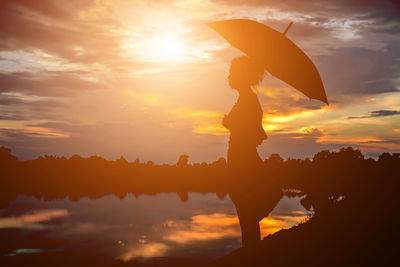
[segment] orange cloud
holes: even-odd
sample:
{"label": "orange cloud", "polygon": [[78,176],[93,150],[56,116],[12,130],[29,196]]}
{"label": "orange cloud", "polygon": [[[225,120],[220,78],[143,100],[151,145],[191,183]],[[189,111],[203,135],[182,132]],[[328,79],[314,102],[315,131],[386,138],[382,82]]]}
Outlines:
{"label": "orange cloud", "polygon": [[134,100],[142,103],[143,104],[151,106],[164,106],[166,105],[166,101],[160,96],[153,93],[140,93],[135,91],[129,90],[126,91],[126,92],[128,96],[129,96]]}
{"label": "orange cloud", "polygon": [[[68,138],[71,134],[63,131],[50,128],[35,126],[23,126],[25,125],[20,126],[18,125],[19,123],[16,124],[11,122],[7,123],[6,121],[6,123],[2,123],[0,126],[0,130],[7,130],[8,132],[12,132],[20,134],[27,136],[41,138],[57,139],[60,138]],[[5,139],[6,141],[7,137],[2,137],[4,141]]]}
{"label": "orange cloud", "polygon": [[197,110],[184,107],[179,107],[181,108],[177,108],[170,110],[170,113],[175,114],[181,117],[196,118],[221,118],[222,121],[223,114],[219,112],[204,110]]}
{"label": "orange cloud", "polygon": [[61,132],[61,131],[49,128],[40,127],[30,126],[25,126],[20,129],[27,135],[40,137],[45,138],[65,138],[69,137],[69,133]]}
{"label": "orange cloud", "polygon": [[195,125],[193,129],[194,134],[195,133],[202,134],[221,135],[225,135],[229,133],[229,131],[221,125]]}
{"label": "orange cloud", "polygon": [[292,121],[296,119],[305,118],[307,118],[327,112],[330,108],[327,106],[317,110],[309,110],[307,109],[294,112],[284,115],[273,115],[266,113],[263,118],[263,122],[267,123],[270,122],[280,123],[284,123]]}
{"label": "orange cloud", "polygon": [[361,144],[359,143],[377,142],[381,142],[384,140],[379,138],[374,137],[370,137],[350,138],[333,138],[329,137],[326,135],[319,137],[316,142],[321,143],[342,143],[347,144],[352,143]]}
{"label": "orange cloud", "polygon": [[197,110],[184,107],[180,107],[182,108],[177,108],[170,110],[170,113],[179,117],[180,118],[189,120],[189,124],[190,124],[192,128],[192,132],[200,134],[223,135],[229,134],[229,131],[223,127],[221,123],[223,115],[223,113],[218,112],[214,111],[204,110]]}

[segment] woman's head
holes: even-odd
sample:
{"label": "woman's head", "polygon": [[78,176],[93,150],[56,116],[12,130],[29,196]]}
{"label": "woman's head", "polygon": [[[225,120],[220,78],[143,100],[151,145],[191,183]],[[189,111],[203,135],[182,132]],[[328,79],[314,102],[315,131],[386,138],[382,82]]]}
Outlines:
{"label": "woman's head", "polygon": [[247,89],[260,83],[264,75],[264,68],[258,63],[247,56],[242,56],[233,59],[231,64],[230,73],[228,80],[230,85],[232,89],[239,90],[238,91]]}

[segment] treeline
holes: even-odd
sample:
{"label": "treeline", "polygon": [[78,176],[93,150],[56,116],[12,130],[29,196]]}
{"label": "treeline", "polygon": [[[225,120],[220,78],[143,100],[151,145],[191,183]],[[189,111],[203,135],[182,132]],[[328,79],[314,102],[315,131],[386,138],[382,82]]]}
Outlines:
{"label": "treeline", "polygon": [[[108,194],[113,194],[123,199],[129,192],[137,196],[141,194],[153,194],[161,192],[177,192],[183,201],[187,200],[189,192],[215,192],[220,198],[224,198],[229,190],[229,185],[232,181],[224,157],[212,163],[202,163],[188,164],[188,155],[182,155],[176,164],[172,165],[163,164],[157,165],[152,162],[141,163],[137,160],[133,162],[129,162],[122,157],[115,161],[109,161],[97,156],[86,158],[75,155],[69,158],[50,156],[40,157],[36,159],[21,162],[12,154],[10,149],[0,147],[0,171],[1,175],[0,184],[1,190],[0,207],[4,207],[19,194],[33,195],[39,199],[49,200],[69,198],[75,202],[83,197],[98,198]],[[374,198],[377,191],[382,192],[399,185],[400,154],[383,153],[378,160],[366,159],[359,150],[348,147],[333,152],[327,151],[322,151],[314,155],[313,159],[293,159],[283,160],[279,155],[274,154],[264,161],[263,167],[260,173],[252,173],[248,176],[258,176],[258,185],[265,188],[267,193],[270,188],[281,188],[286,196],[297,196],[306,195],[301,204],[308,209],[312,208],[316,211],[321,211],[336,203],[344,198],[363,199],[367,196]]]}

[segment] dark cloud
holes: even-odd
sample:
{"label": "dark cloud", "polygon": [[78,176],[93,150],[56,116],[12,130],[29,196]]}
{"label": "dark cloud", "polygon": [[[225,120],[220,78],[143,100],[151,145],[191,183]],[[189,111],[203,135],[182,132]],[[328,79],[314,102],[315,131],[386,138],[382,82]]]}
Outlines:
{"label": "dark cloud", "polygon": [[20,8],[24,9],[28,9],[49,17],[60,19],[61,18],[70,18],[76,15],[74,11],[81,9],[89,7],[96,1],[92,0],[71,0],[66,2],[62,2],[54,0],[43,0],[39,1],[21,0],[2,0],[0,6],[1,8],[16,9]]}
{"label": "dark cloud", "polygon": [[311,157],[315,154],[322,150],[331,149],[337,149],[346,145],[342,144],[328,144],[318,143],[317,140],[325,134],[319,129],[313,129],[307,133],[280,133],[278,132],[269,134],[269,139],[260,146],[259,150],[261,158],[266,158],[270,155],[274,153],[278,153],[284,158],[300,158]]}
{"label": "dark cloud", "polygon": [[400,111],[394,110],[378,110],[376,111],[372,111],[370,116],[373,117],[387,116],[398,115],[400,114]]}
{"label": "dark cloud", "polygon": [[[82,79],[82,71],[78,71],[74,72],[70,71],[61,72],[57,71],[43,71],[39,73],[25,72],[4,73],[0,73],[0,92],[17,92],[34,95],[45,96],[70,96],[78,94],[80,92],[92,89],[97,89],[103,87],[99,83]],[[9,97],[8,100],[2,100],[5,101],[19,101]]]}
{"label": "dark cloud", "polygon": [[24,116],[15,114],[4,114],[4,113],[0,115],[0,121],[8,120],[12,121],[25,120],[26,118]]}
{"label": "dark cloud", "polygon": [[[320,23],[313,23],[319,19],[315,18],[303,17],[304,21],[297,21],[292,25],[287,34],[292,40],[303,40],[311,38],[318,38],[327,37],[332,34],[332,29],[324,26]],[[280,32],[284,32],[289,24],[290,19],[282,20],[272,19],[267,17],[265,20],[259,21],[262,23]]]}
{"label": "dark cloud", "polygon": [[381,50],[373,50],[357,47],[347,47],[332,49],[330,55],[319,56],[316,61],[320,73],[324,82],[327,92],[328,99],[345,97],[350,95],[365,94],[377,94],[391,92],[398,92],[396,81],[400,76],[400,72],[398,47],[392,47]]}
{"label": "dark cloud", "polygon": [[365,118],[378,117],[391,116],[396,115],[400,115],[400,111],[396,110],[377,110],[375,111],[371,111],[370,114],[366,115],[356,116],[349,116],[348,119],[354,119]]}
{"label": "dark cloud", "polygon": [[19,50],[31,51],[37,49],[67,60],[70,62],[112,64],[114,60],[123,60],[120,51],[119,34],[114,33],[109,29],[120,24],[111,18],[100,18],[94,21],[87,21],[78,17],[79,12],[92,5],[95,1],[69,1],[65,2],[48,0],[46,1],[3,1],[0,10],[0,50],[14,51]]}
{"label": "dark cloud", "polygon": [[317,100],[312,100],[308,98],[299,92],[295,89],[287,85],[282,82],[277,82],[275,78],[267,77],[263,83],[267,85],[265,90],[258,94],[263,107],[264,113],[272,115],[281,115],[290,114],[301,111],[306,110],[316,110],[320,109],[327,104]]}
{"label": "dark cloud", "polygon": [[321,109],[326,104],[319,101],[313,100],[306,98],[301,98],[289,104],[290,107],[299,107],[302,109],[312,110],[316,110]]}
{"label": "dark cloud", "polygon": [[397,21],[400,15],[400,6],[396,0],[355,0],[351,1],[343,0],[310,0],[306,1],[290,0],[214,0],[212,2],[230,5],[249,6],[262,6],[274,8],[282,11],[299,12],[311,15],[327,15],[327,17],[331,17],[332,15],[347,16],[351,15],[366,19],[370,18],[385,21]]}
{"label": "dark cloud", "polygon": [[[23,103],[24,102],[20,99],[15,97],[4,95],[0,95],[0,105],[6,106],[15,105]],[[0,89],[1,91],[1,86]]]}
{"label": "dark cloud", "polygon": [[[42,88],[45,89],[41,93],[42,96],[34,95],[27,94],[23,91],[14,91],[10,93],[6,93],[0,94],[0,121],[15,121],[44,120],[58,120],[64,118],[66,112],[70,107],[69,99],[65,98],[65,94],[63,97],[51,97],[43,96],[43,94],[46,95],[46,88]],[[2,88],[0,84],[0,89]]]}
{"label": "dark cloud", "polygon": [[22,121],[39,120],[67,120],[66,116],[65,111],[67,111],[69,106],[63,103],[54,102],[38,101],[39,102],[28,103],[30,102],[19,105],[14,106],[7,108],[1,108],[0,111],[2,115],[0,117],[0,121],[3,120],[13,121],[18,120]]}
{"label": "dark cloud", "polygon": [[24,142],[31,138],[47,138],[50,136],[49,135],[43,132],[43,133],[36,131],[38,132],[29,131],[22,129],[14,129],[0,128],[0,135],[13,138],[15,142],[16,141]]}
{"label": "dark cloud", "polygon": [[[135,70],[151,67],[151,63],[140,62],[126,56],[126,51],[121,40],[132,36],[127,36],[116,30],[123,28],[118,20],[118,16],[113,14],[111,6],[105,16],[98,16],[90,19],[78,16],[84,11],[91,8],[95,9],[98,1],[31,1],[18,0],[16,1],[2,1],[0,9],[0,51],[6,51],[11,52],[15,51],[34,52],[41,51],[56,57],[66,63],[76,63],[89,68],[94,64],[102,70],[117,73],[131,73]],[[12,59],[7,60],[21,63]]]}
{"label": "dark cloud", "polygon": [[360,143],[367,144],[400,144],[400,139],[386,139],[388,140],[376,141],[368,141],[362,142]]}

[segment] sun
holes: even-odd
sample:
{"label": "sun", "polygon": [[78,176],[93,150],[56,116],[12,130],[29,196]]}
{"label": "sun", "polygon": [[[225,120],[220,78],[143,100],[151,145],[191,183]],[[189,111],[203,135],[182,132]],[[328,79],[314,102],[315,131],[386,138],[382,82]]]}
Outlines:
{"label": "sun", "polygon": [[161,62],[178,63],[187,60],[187,47],[184,41],[180,37],[177,33],[173,32],[159,32],[149,36],[147,36],[142,38],[136,42],[130,45],[130,49],[136,58],[142,61],[153,62]]}
{"label": "sun", "polygon": [[155,41],[155,47],[153,47],[154,51],[159,57],[164,59],[169,60],[179,59],[183,54],[183,46],[182,41],[180,41],[177,37],[170,34],[171,35],[167,35],[156,37],[154,41]]}

